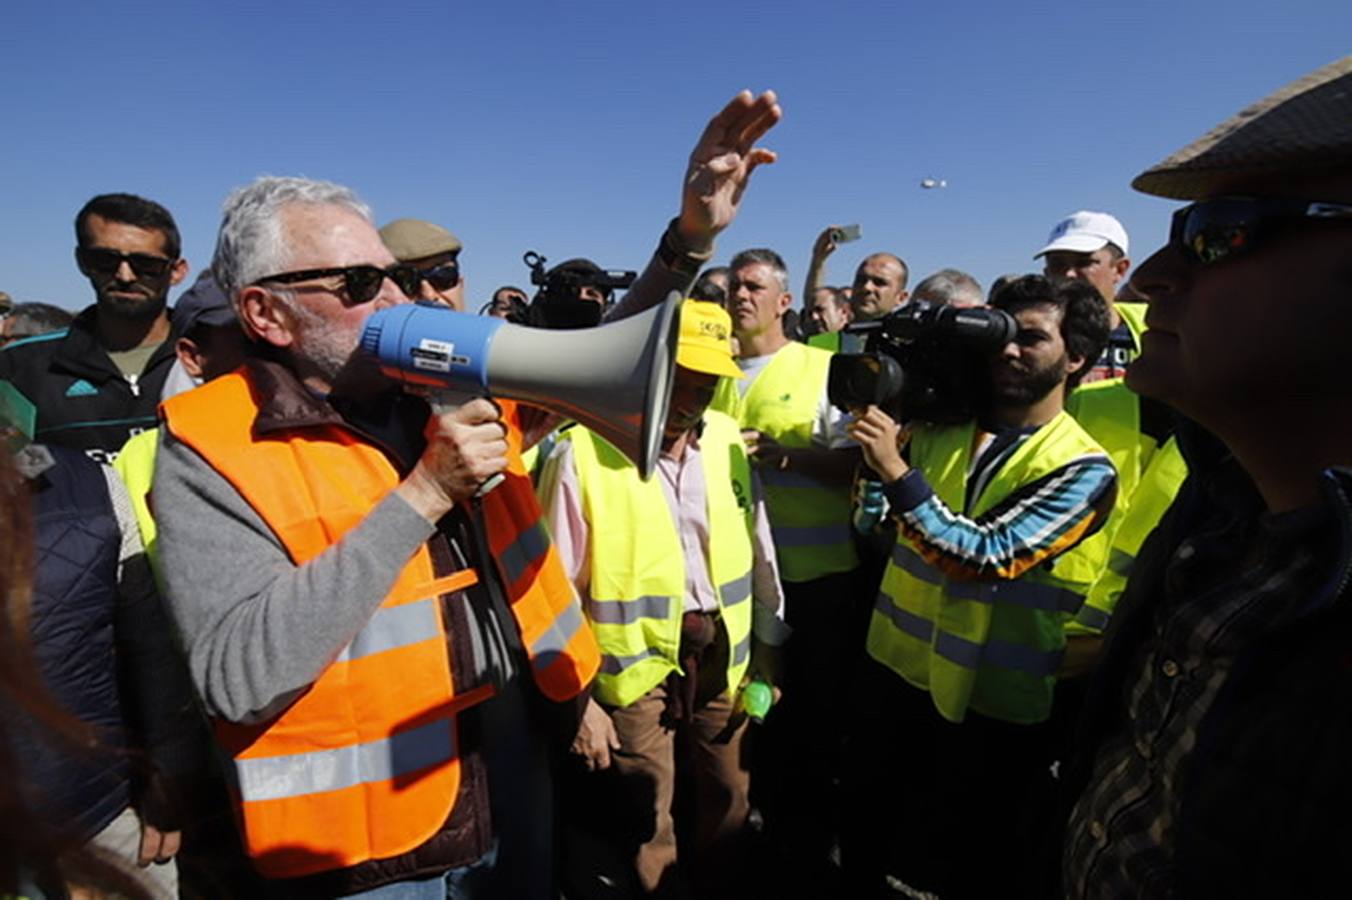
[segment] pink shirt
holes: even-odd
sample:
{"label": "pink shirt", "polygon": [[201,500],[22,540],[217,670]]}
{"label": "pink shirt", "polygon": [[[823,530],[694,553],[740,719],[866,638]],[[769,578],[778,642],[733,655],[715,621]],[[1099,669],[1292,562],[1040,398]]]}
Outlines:
{"label": "pink shirt", "polygon": [[[657,474],[682,547],[686,582],[684,603],[686,611],[715,611],[719,608],[708,565],[709,533],[705,486],[697,439],[692,435],[681,460],[663,454],[658,457]],[[589,594],[590,560],[589,524],[584,517],[571,440],[560,441],[542,470],[538,491],[547,523],[563,564],[583,600],[585,610]],[[780,645],[787,639],[789,630],[783,619],[783,595],[779,580],[773,542],[758,479],[752,471],[752,485],[754,517],[752,583],[754,633],[763,644]]]}

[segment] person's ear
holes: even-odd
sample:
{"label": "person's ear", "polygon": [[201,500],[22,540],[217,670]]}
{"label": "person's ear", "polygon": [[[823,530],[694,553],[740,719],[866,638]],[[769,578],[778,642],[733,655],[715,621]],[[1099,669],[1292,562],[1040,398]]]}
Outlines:
{"label": "person's ear", "polygon": [[187,337],[180,337],[175,341],[174,348],[177,357],[185,372],[195,378],[203,378],[205,366],[203,356],[196,342]]}
{"label": "person's ear", "polygon": [[1120,283],[1125,277],[1131,266],[1131,260],[1124,256],[1113,263],[1115,273],[1115,283]]}
{"label": "person's ear", "polygon": [[183,281],[189,273],[190,269],[190,265],[186,259],[181,258],[176,260],[170,270],[170,286],[177,285]]}
{"label": "person's ear", "polygon": [[1067,376],[1073,375],[1085,367],[1087,361],[1086,357],[1067,353],[1067,361],[1066,372]]}
{"label": "person's ear", "polygon": [[277,295],[258,285],[250,285],[241,290],[236,303],[236,312],[246,332],[264,342],[280,348],[290,347],[296,339],[297,329],[294,315]]}

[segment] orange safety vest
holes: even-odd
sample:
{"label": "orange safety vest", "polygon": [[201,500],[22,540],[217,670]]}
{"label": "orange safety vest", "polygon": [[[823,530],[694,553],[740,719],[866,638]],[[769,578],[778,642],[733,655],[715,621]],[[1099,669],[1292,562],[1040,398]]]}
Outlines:
{"label": "orange safety vest", "polygon": [[[437,577],[426,544],[412,555],[371,620],[300,698],[276,716],[255,725],[213,720],[217,742],[234,761],[235,793],[245,846],[262,875],[277,878],[297,877],[399,855],[415,849],[437,833],[451,812],[461,780],[455,728],[456,713],[491,696],[491,684],[458,694],[453,681],[440,597],[477,583],[478,573],[469,569]],[[162,407],[168,428],[230,482],[276,534],[298,567],[336,543],[400,482],[400,475],[382,452],[338,425],[308,426],[255,438],[251,430],[259,409],[245,369],[167,401]],[[513,433],[506,480],[482,499],[489,543],[541,692],[559,702],[577,696],[595,675],[600,661],[598,648],[541,518],[541,511],[519,458],[520,433]],[[503,418],[515,426],[515,408],[507,407]]]}

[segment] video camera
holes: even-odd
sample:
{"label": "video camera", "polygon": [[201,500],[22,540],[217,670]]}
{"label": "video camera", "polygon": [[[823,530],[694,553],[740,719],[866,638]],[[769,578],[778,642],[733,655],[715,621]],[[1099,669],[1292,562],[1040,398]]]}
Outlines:
{"label": "video camera", "polygon": [[846,333],[866,335],[863,353],[839,353],[831,359],[828,383],[829,400],[843,411],[875,404],[897,419],[951,425],[971,420],[983,406],[990,389],[988,360],[993,353],[1013,339],[1018,329],[1015,320],[1007,312],[983,307],[957,307],[913,301],[902,305],[879,320],[853,323],[845,328]]}
{"label": "video camera", "polygon": [[539,289],[530,306],[530,322],[534,326],[563,330],[595,326],[601,322],[604,305],[580,298],[581,289],[588,286],[595,288],[604,295],[608,304],[615,289],[627,289],[637,277],[637,272],[624,270],[603,270],[587,259],[569,260],[549,270],[545,268],[546,258],[534,251],[527,251],[522,259],[531,270],[530,281]]}

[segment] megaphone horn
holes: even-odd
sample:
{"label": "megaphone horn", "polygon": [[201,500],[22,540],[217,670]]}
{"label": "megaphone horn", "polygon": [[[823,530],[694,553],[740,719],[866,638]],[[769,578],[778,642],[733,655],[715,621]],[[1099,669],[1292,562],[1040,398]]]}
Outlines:
{"label": "megaphone horn", "polygon": [[605,438],[636,465],[645,480],[655,470],[672,387],[679,332],[678,318],[681,295],[673,291],[663,303],[641,314],[590,329],[555,331],[513,325],[496,318],[470,315],[439,306],[406,304],[378,311],[367,318],[361,346],[378,360],[386,375],[403,383],[473,395],[488,395],[527,403],[576,421]]}

